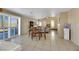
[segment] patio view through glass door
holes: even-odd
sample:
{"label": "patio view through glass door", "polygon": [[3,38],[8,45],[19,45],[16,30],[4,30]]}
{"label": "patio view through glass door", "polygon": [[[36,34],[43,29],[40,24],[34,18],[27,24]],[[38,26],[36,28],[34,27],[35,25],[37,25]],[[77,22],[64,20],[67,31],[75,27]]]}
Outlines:
{"label": "patio view through glass door", "polygon": [[9,16],[1,15],[0,16],[0,40],[6,40],[4,39],[9,38],[13,36],[18,35],[18,18]]}
{"label": "patio view through glass door", "polygon": [[10,36],[13,36],[18,34],[18,22],[17,18],[11,17],[10,20]]}
{"label": "patio view through glass door", "polygon": [[0,15],[0,39],[3,39],[3,17],[4,16]]}
{"label": "patio view through glass door", "polygon": [[9,38],[8,37],[8,16],[3,16],[3,39]]}

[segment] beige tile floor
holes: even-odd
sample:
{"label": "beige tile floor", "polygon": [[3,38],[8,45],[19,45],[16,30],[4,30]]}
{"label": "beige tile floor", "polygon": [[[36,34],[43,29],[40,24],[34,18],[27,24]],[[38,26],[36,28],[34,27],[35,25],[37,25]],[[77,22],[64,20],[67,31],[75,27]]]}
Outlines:
{"label": "beige tile floor", "polygon": [[17,37],[11,40],[11,42],[17,43],[22,45],[22,51],[78,51],[79,49],[79,47],[76,45],[70,40],[66,40],[58,38],[57,33],[58,32],[52,31],[48,34],[47,35],[46,41],[43,36],[40,41],[38,38],[34,38],[32,41],[31,37],[30,37],[27,35],[23,35],[19,37]]}

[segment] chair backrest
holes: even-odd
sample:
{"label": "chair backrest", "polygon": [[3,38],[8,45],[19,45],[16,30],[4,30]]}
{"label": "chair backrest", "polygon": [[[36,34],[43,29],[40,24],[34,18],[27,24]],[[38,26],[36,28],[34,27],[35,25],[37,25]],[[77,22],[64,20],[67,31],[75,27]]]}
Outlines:
{"label": "chair backrest", "polygon": [[33,27],[32,29],[32,33],[36,33],[37,31],[37,27]]}

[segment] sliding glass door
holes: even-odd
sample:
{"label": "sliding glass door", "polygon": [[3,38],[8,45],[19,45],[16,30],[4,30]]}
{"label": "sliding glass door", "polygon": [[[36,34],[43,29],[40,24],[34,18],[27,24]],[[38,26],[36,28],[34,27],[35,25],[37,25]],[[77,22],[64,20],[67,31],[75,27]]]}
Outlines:
{"label": "sliding glass door", "polygon": [[8,38],[8,16],[6,16],[0,15],[0,39],[3,39]]}
{"label": "sliding glass door", "polygon": [[3,34],[4,39],[8,38],[8,16],[3,16],[3,24],[4,30],[3,28],[4,32],[4,36]]}
{"label": "sliding glass door", "polygon": [[10,16],[0,15],[0,40],[4,40],[8,38],[10,38],[16,35],[18,35],[18,18]]}
{"label": "sliding glass door", "polygon": [[13,36],[18,34],[18,19],[13,17],[11,17],[10,20],[10,36]]}
{"label": "sliding glass door", "polygon": [[4,16],[0,15],[0,40],[3,39],[3,17]]}
{"label": "sliding glass door", "polygon": [[11,17],[10,20],[10,36],[14,36],[15,35],[14,30],[15,23],[14,25],[14,23],[15,19]]}
{"label": "sliding glass door", "polygon": [[15,35],[19,34],[18,33],[18,19],[16,19],[15,31]]}

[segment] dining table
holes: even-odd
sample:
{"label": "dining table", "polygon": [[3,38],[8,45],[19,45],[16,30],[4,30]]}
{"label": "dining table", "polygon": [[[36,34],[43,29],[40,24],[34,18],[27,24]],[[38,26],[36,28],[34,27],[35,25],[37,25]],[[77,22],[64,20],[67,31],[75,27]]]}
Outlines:
{"label": "dining table", "polygon": [[33,40],[34,37],[38,37],[39,39],[40,40],[43,36],[46,41],[46,34],[50,32],[49,31],[48,28],[44,27],[33,27],[32,30],[32,32],[31,36]]}
{"label": "dining table", "polygon": [[39,41],[41,37],[44,36],[44,37],[46,41],[46,34],[49,32],[47,28],[43,27],[39,28],[38,29],[39,37]]}

